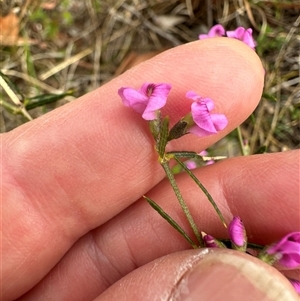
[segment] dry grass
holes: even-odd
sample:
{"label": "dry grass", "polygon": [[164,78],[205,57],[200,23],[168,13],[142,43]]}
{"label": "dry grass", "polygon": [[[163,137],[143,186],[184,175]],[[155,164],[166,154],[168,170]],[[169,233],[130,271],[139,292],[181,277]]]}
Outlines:
{"label": "dry grass", "polygon": [[[250,118],[241,127],[242,138],[248,140],[250,152],[255,152],[264,145],[269,152],[282,151],[299,147],[300,135],[300,84],[299,63],[300,35],[299,30],[300,16],[300,5],[298,0],[268,1],[236,0],[232,1],[204,0],[85,0],[43,1],[37,0],[17,1],[5,0],[0,2],[0,10],[4,16],[14,13],[17,18],[17,30],[11,28],[11,37],[2,38],[0,61],[2,80],[0,84],[3,89],[1,93],[1,132],[9,131],[30,119],[35,118],[98,87],[112,78],[129,53],[146,53],[176,46],[197,39],[198,34],[206,32],[214,23],[222,23],[228,31],[239,26],[252,27],[258,43],[257,51],[264,63],[266,71],[265,91],[259,106]],[[230,145],[236,146],[238,134],[234,133],[225,138],[226,152],[230,154]],[[53,94],[62,96],[48,96]]]}

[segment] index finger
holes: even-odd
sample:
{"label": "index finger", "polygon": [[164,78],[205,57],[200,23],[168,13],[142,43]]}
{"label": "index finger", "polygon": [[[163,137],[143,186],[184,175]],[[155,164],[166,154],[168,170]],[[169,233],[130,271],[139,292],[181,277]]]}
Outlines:
{"label": "index finger", "polygon": [[164,113],[170,115],[173,123],[189,112],[190,102],[184,97],[187,91],[192,90],[215,101],[216,112],[224,113],[229,120],[229,125],[225,130],[215,135],[200,139],[193,137],[187,137],[171,143],[173,147],[199,151],[207,147],[228,133],[249,116],[259,101],[263,85],[263,71],[261,63],[255,52],[239,41],[225,38],[215,38],[188,44],[167,51],[131,70],[102,87],[72,103],[58,109],[3,136],[3,198],[4,202],[3,215],[3,233],[5,244],[3,248],[3,286],[6,290],[5,296],[17,297],[30,288],[48,272],[78,238],[90,230],[104,223],[134,202],[163,178],[163,173],[158,164],[153,149],[153,142],[147,130],[147,126],[140,116],[123,106],[116,92],[122,86],[140,87],[144,82],[167,82],[173,85]]}

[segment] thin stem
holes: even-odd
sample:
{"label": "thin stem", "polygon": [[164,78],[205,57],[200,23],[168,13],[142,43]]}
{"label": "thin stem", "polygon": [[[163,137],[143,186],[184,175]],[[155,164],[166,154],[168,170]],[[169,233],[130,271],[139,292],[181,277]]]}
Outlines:
{"label": "thin stem", "polygon": [[7,102],[2,99],[0,99],[0,105],[1,105],[6,109],[12,114],[17,114],[21,113],[20,109],[17,107]]}
{"label": "thin stem", "polygon": [[205,162],[208,161],[213,160],[217,161],[218,160],[222,160],[228,158],[225,156],[213,156],[215,157],[207,156],[203,156],[199,155],[195,152],[181,151],[175,151],[171,152],[167,152],[166,155],[171,155],[172,158],[175,154],[177,158],[184,158],[195,159],[200,160]]}
{"label": "thin stem", "polygon": [[204,247],[204,244],[202,238],[198,229],[190,212],[184,200],[178,187],[173,174],[169,165],[169,161],[162,161],[161,164],[170,182],[174,192],[178,200],[183,211],[186,216],[189,223],[199,243],[200,247]]}
{"label": "thin stem", "polygon": [[240,126],[238,126],[237,129],[238,139],[240,147],[240,149],[242,153],[243,156],[246,156],[247,154],[246,149],[245,149],[243,140]]}
{"label": "thin stem", "polygon": [[189,242],[194,249],[197,249],[198,247],[188,235],[176,222],[176,221],[171,218],[158,204],[148,197],[146,196],[144,196],[144,197],[150,205],[153,208],[159,213],[161,217],[162,217],[175,229]]}
{"label": "thin stem", "polygon": [[227,228],[227,226],[224,218],[222,214],[217,205],[210,194],[200,181],[198,179],[185,165],[175,154],[173,157],[176,161],[188,174],[195,182],[200,188],[206,196],[214,208],[221,220],[224,226]]}
{"label": "thin stem", "polygon": [[0,76],[0,84],[7,94],[11,99],[14,103],[16,105],[19,107],[20,113],[24,115],[28,120],[32,120],[32,118],[27,111],[22,103],[14,92],[9,86],[1,75]]}
{"label": "thin stem", "polygon": [[[264,248],[264,246],[262,245],[249,242],[247,242],[247,248],[255,249],[259,250],[263,250]],[[217,239],[226,245],[227,246],[231,246],[232,242],[230,239]]]}
{"label": "thin stem", "polygon": [[173,157],[175,154],[178,157],[186,158],[195,159],[201,158],[201,156],[199,156],[196,152],[188,151],[175,151],[173,152],[167,152],[166,154],[167,156],[170,155]]}

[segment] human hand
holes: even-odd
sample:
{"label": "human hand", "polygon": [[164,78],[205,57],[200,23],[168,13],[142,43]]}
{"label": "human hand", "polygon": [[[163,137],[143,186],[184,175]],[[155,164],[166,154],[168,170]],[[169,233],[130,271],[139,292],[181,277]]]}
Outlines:
{"label": "human hand", "polygon": [[[224,295],[232,300],[261,300],[269,293],[269,300],[282,300],[277,290],[291,294],[290,301],[298,298],[289,282],[273,268],[254,258],[234,251],[185,250],[190,246],[140,197],[145,194],[155,200],[174,218],[187,226],[183,215],[157,161],[146,123],[139,115],[122,105],[116,90],[123,86],[139,87],[145,82],[169,82],[173,85],[165,111],[174,123],[189,111],[189,102],[185,97],[186,91],[193,90],[213,99],[218,112],[224,113],[229,121],[227,128],[218,134],[200,139],[190,135],[170,143],[174,149],[203,150],[227,134],[247,118],[257,105],[262,91],[264,73],[259,59],[253,50],[236,40],[224,38],[217,38],[199,41],[171,49],[131,70],[98,89],[73,102],[22,126],[2,136],[2,197],[3,203],[2,242],[2,300],[93,300],[174,300],[176,294],[188,289],[182,279],[192,270],[187,285],[190,290],[200,289],[198,298]],[[299,231],[299,151],[235,158],[196,170],[196,174],[212,195],[228,221],[234,215],[239,215],[243,220],[250,241],[266,244],[274,242],[289,232]],[[186,175],[180,174],[178,182],[199,228],[217,237],[225,235],[225,230],[207,201]],[[264,283],[258,290],[254,285]],[[220,263],[221,258],[227,262]]]}

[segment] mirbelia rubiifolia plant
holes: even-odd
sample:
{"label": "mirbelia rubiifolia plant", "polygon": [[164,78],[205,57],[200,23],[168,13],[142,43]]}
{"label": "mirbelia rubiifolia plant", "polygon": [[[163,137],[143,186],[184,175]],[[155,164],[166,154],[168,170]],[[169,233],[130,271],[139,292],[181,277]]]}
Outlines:
{"label": "mirbelia rubiifolia plant", "polygon": [[[226,128],[228,121],[224,114],[212,113],[214,106],[214,101],[208,97],[203,97],[192,91],[186,92],[186,97],[191,100],[191,112],[182,117],[170,130],[168,116],[162,116],[161,110],[165,105],[172,86],[167,83],[144,83],[140,89],[125,87],[120,88],[118,92],[125,106],[130,107],[138,113],[148,122],[149,128],[155,142],[155,150],[158,156],[158,160],[164,171],[170,183],[182,209],[196,238],[196,242],[190,237],[178,223],[174,220],[153,200],[148,197],[144,196],[147,201],[163,218],[187,240],[193,248],[230,248],[256,256],[265,262],[272,265],[276,263],[287,268],[295,268],[300,266],[300,232],[289,233],[278,242],[268,246],[264,246],[248,242],[245,228],[240,217],[235,216],[227,226],[225,219],[213,198],[191,170],[197,166],[190,161],[196,159],[211,163],[218,158],[211,158],[202,153],[198,154],[190,151],[166,151],[166,146],[171,140],[178,139],[187,134],[191,134],[201,137],[213,135]],[[175,179],[173,170],[170,166],[171,159],[175,161],[192,179],[206,196],[219,217],[222,223],[228,230],[229,239],[218,239],[199,230],[189,209],[183,198]],[[252,36],[252,30],[240,27],[233,31],[227,31],[220,25],[216,25],[205,35],[199,35],[200,39],[217,37],[227,35],[227,37],[241,40],[254,50],[256,44]],[[300,281],[293,279],[289,279],[294,288],[300,293]]]}

